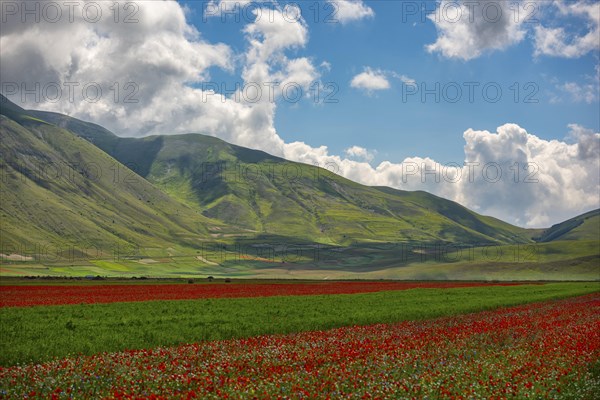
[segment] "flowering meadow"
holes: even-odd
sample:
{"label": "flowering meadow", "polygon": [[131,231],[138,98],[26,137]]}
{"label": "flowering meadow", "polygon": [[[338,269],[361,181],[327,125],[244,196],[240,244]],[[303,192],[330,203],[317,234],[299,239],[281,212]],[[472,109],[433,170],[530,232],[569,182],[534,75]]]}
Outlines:
{"label": "flowering meadow", "polygon": [[518,284],[514,283],[447,282],[358,282],[291,283],[257,284],[238,283],[234,284],[161,284],[129,285],[125,284],[101,285],[8,285],[0,286],[0,307],[16,307],[45,305],[110,303],[157,300],[174,300],[216,298],[234,298],[302,295],[343,294],[364,293],[422,288],[439,288],[478,287],[491,285],[498,286],[512,286]]}
{"label": "flowering meadow", "polygon": [[204,342],[171,347],[163,347],[66,358],[40,364],[18,365],[0,369],[0,397],[5,398],[262,398],[268,399],[285,398],[303,399],[312,398],[494,398],[596,398],[600,391],[600,294],[594,294],[431,320],[348,327],[283,335],[268,335],[244,339]]}

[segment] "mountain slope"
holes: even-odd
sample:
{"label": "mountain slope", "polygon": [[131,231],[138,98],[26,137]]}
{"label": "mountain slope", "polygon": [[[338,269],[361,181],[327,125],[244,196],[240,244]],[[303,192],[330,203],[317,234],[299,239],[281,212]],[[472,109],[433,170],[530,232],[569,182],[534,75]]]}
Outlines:
{"label": "mountain slope", "polygon": [[591,211],[554,225],[546,230],[544,230],[540,237],[535,239],[539,242],[548,242],[560,240],[600,240],[600,209]]}
{"label": "mountain slope", "polygon": [[210,220],[191,208],[173,199],[91,143],[66,130],[44,121],[17,107],[11,107],[2,103],[0,119],[0,163],[2,175],[2,184],[0,192],[1,232],[1,254],[34,254],[43,257],[56,257],[67,250],[88,253],[90,258],[117,254],[125,248],[145,251],[196,247],[200,240],[210,237],[208,229],[223,224]]}
{"label": "mountain slope", "polygon": [[216,138],[197,134],[158,136],[140,138],[120,138],[101,127],[58,114],[32,110],[32,115],[70,130],[91,142],[176,199],[201,212],[204,216],[254,232],[258,235],[275,235],[329,244],[345,245],[356,242],[393,242],[397,241],[475,243],[525,243],[531,241],[528,231],[489,217],[481,216],[455,203],[424,192],[410,192],[361,185],[317,167],[288,161],[262,152],[233,145]]}
{"label": "mountain slope", "polygon": [[[339,279],[389,278],[398,279],[598,279],[598,210],[543,230],[521,229],[494,218],[482,216],[454,202],[423,192],[409,192],[383,187],[366,187],[317,167],[291,162],[263,152],[236,146],[213,137],[196,134],[121,138],[100,126],[55,113],[27,111],[0,97],[0,161],[2,184],[0,191],[0,261],[3,275],[49,275],[189,276]],[[532,237],[549,242],[541,244],[533,242]]]}

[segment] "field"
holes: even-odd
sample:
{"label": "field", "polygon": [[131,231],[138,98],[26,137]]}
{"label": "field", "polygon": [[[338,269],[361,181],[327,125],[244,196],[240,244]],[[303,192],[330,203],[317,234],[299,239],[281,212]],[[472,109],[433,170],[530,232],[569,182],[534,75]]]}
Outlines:
{"label": "field", "polygon": [[51,396],[55,398],[82,397],[147,398],[152,394],[156,398],[325,398],[329,397],[386,398],[461,398],[472,397],[591,398],[599,393],[598,359],[600,347],[600,325],[597,315],[600,310],[600,297],[593,295],[564,301],[538,304],[431,321],[344,328],[280,336],[262,336],[249,339],[211,342],[150,350],[130,351],[86,357],[77,357],[36,366],[16,367],[0,371],[0,379],[11,384],[5,395]]}
{"label": "field", "polygon": [[[561,283],[530,285],[473,285],[464,288],[445,285],[411,288],[400,282],[370,282],[364,292],[381,285],[384,290],[368,293],[195,299],[191,300],[164,300],[45,306],[26,304],[7,306],[7,299],[21,292],[2,289],[4,305],[0,310],[3,334],[0,355],[0,398],[149,398],[313,398],[336,397],[365,398],[506,398],[594,398],[600,391],[600,286],[596,283]],[[217,290],[239,287],[258,294],[265,284],[232,284],[204,284]],[[117,296],[125,285],[84,285],[71,288],[114,290]],[[356,282],[337,283],[321,286],[348,291],[352,293]],[[293,292],[311,286],[306,283],[277,283]],[[159,285],[135,285],[150,292]],[[49,286],[20,286],[28,290]],[[167,285],[183,288],[201,285]]]}
{"label": "field", "polygon": [[431,282],[315,282],[287,284],[273,283],[236,284],[231,285],[207,284],[190,285],[174,284],[154,284],[137,285],[123,284],[118,286],[104,285],[83,286],[77,285],[54,285],[50,286],[42,285],[29,286],[23,285],[4,285],[0,294],[0,307],[12,306],[16,307],[40,305],[53,305],[87,303],[105,303],[160,300],[181,300],[185,299],[257,297],[363,293],[421,288],[446,288],[492,286],[507,286],[518,285],[514,283]]}
{"label": "field", "polygon": [[171,249],[167,252],[154,249],[130,249],[119,255],[98,259],[99,255],[81,245],[65,255],[45,259],[35,256],[30,260],[0,256],[0,274],[4,277],[45,276],[82,278],[96,275],[125,278],[138,277],[205,279],[207,277],[239,279],[313,279],[343,280],[354,279],[433,280],[467,280],[535,281],[542,280],[565,281],[585,281],[600,280],[600,272],[597,267],[600,260],[599,240],[561,241],[512,245],[498,245],[478,246],[442,244],[359,243],[344,247],[305,242],[299,243],[278,237],[269,239],[227,243],[218,248],[207,246],[195,251]]}
{"label": "field", "polygon": [[282,399],[443,399],[496,400],[513,399],[600,400],[600,123],[599,60],[600,0],[508,1],[368,1],[364,0],[284,1],[226,1],[22,2],[2,0],[0,39],[0,399]]}

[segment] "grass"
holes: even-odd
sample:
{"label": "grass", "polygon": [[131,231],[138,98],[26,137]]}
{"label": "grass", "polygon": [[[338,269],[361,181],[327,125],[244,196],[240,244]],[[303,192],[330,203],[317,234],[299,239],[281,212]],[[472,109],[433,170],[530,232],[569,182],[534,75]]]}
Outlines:
{"label": "grass", "polygon": [[588,240],[592,238],[597,238],[600,234],[600,210],[596,209],[557,224],[539,234],[537,240],[541,242],[545,242],[559,240]]}
{"label": "grass", "polygon": [[[572,280],[600,279],[593,266],[600,254],[598,243],[598,210],[579,216],[547,230],[535,232],[553,242],[536,244],[531,239],[533,232],[473,212],[455,203],[424,192],[411,192],[362,185],[315,166],[290,162],[259,151],[242,148],[212,137],[194,134],[121,139],[99,126],[52,113],[24,111],[4,98],[0,127],[2,134],[0,165],[2,176],[0,211],[0,274],[4,276],[105,276],[192,277],[345,279]],[[427,260],[403,245],[428,246],[440,243],[455,243],[474,246],[496,244],[504,247],[476,248],[471,252],[447,253],[440,260],[428,254]],[[284,258],[278,249],[283,245],[306,246],[305,257]],[[259,254],[264,249],[278,253],[273,261]],[[316,245],[324,248],[317,261],[310,256]],[[239,244],[249,253],[239,257]],[[80,166],[95,165],[93,172]],[[224,247],[228,250],[204,250]]]}
{"label": "grass", "polygon": [[146,348],[209,340],[249,337],[264,334],[281,334],[301,331],[320,330],[343,326],[395,322],[405,320],[425,319],[492,309],[499,307],[568,297],[599,291],[599,283],[554,283],[541,285],[444,289],[423,289],[348,295],[302,296],[226,299],[210,299],[186,301],[162,301],[0,309],[2,340],[0,347],[0,365],[7,366],[19,363],[38,362],[79,353],[86,354],[137,348]]}
{"label": "grass", "polygon": [[454,252],[449,252],[440,257],[441,260],[454,261],[499,262],[517,263],[522,262],[548,262],[571,259],[593,255],[600,255],[600,243],[596,240],[586,240],[568,241],[555,241],[547,243],[537,243],[527,244],[480,247],[472,247]]}
{"label": "grass", "polygon": [[217,221],[210,221],[197,211],[171,198],[91,143],[57,126],[39,123],[30,117],[27,124],[23,125],[0,115],[0,129],[2,136],[0,163],[2,174],[0,213],[2,228],[0,235],[1,254],[32,255],[36,260],[49,261],[67,258],[74,250],[85,253],[91,258],[101,258],[122,253],[124,249],[139,247],[169,249],[189,249],[198,244],[198,239],[210,239],[206,226],[222,225]]}
{"label": "grass", "polygon": [[0,258],[0,273],[1,277],[18,276],[45,276],[83,277],[90,275],[118,277],[204,278],[211,276],[222,278],[321,279],[461,280],[546,281],[585,281],[600,280],[598,265],[600,258],[600,248],[598,241],[586,240],[513,245],[498,245],[483,247],[466,247],[458,251],[458,247],[451,245],[431,245],[395,243],[359,243],[349,247],[329,246],[295,240],[288,237],[262,235],[258,237],[238,238],[226,244],[217,241],[204,243],[196,249],[166,252],[159,249],[141,248],[121,256],[96,260],[84,255],[66,256],[56,262],[12,261]]}
{"label": "grass", "polygon": [[315,280],[382,279],[403,280],[504,281],[587,281],[600,280],[600,272],[598,268],[599,256],[586,258],[551,262],[495,263],[466,262],[460,263],[413,263],[406,265],[385,264],[383,259],[378,261],[380,265],[360,264],[361,259],[356,257],[357,264],[353,264],[355,258],[349,257],[340,263],[322,264],[315,266],[293,263],[268,265],[264,263],[247,261],[222,265],[200,265],[199,261],[191,259],[187,261],[173,260],[173,262],[144,265],[133,261],[124,262],[125,271],[108,270],[97,266],[77,264],[66,266],[20,265],[3,265],[1,271],[2,278],[33,276],[64,277],[107,276],[118,278],[137,277],[182,278],[204,279],[211,275],[216,278],[249,279],[302,279]]}
{"label": "grass", "polygon": [[[60,123],[79,136],[87,139],[175,200],[212,219],[220,226],[238,234],[245,229],[327,244],[347,245],[356,241],[466,241],[470,243],[530,243],[530,232],[495,219],[479,215],[455,203],[424,192],[408,192],[384,188],[363,186],[316,166],[290,162],[259,151],[239,147],[215,138],[196,134],[154,136],[143,138],[119,138],[99,126],[52,113],[30,111],[29,115],[53,123]],[[161,228],[153,225],[142,229],[152,232]],[[183,231],[194,231],[185,225]]]}

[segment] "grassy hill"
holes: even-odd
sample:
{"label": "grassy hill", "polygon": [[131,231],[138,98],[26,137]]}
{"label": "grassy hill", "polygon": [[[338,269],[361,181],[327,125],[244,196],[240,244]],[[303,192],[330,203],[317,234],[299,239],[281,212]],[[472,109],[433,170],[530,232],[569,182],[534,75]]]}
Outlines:
{"label": "grassy hill", "polygon": [[583,214],[554,225],[548,229],[544,230],[540,236],[535,238],[537,242],[548,242],[560,240],[565,240],[569,241],[574,240],[600,240],[600,208]]}
{"label": "grassy hill", "polygon": [[0,163],[2,175],[2,187],[0,191],[1,235],[2,253],[7,257],[12,254],[19,259],[40,257],[44,259],[68,259],[72,252],[86,253],[91,259],[135,252],[139,254],[156,251],[163,254],[197,246],[200,239],[211,237],[209,230],[223,225],[216,221],[211,221],[192,208],[170,197],[118,161],[87,141],[71,132],[37,118],[17,107],[2,105],[0,119]]}
{"label": "grassy hill", "polygon": [[64,127],[93,143],[132,169],[171,196],[197,210],[207,217],[262,235],[275,235],[327,244],[347,245],[358,242],[391,242],[398,241],[421,242],[502,243],[526,243],[531,241],[529,232],[496,219],[479,215],[454,202],[423,192],[407,192],[388,188],[363,186],[318,167],[288,161],[262,152],[233,145],[216,138],[197,134],[154,136],[142,138],[120,138],[101,127],[57,114],[42,112],[31,112],[34,116]]}
{"label": "grassy hill", "polygon": [[358,184],[318,167],[292,162],[262,152],[233,145],[213,137],[195,134],[121,138],[102,127],[60,114],[25,110],[0,97],[0,163],[3,183],[0,192],[0,256],[2,274],[31,275],[193,276],[327,279],[346,278],[447,279],[599,279],[598,211],[591,212],[544,230],[528,230],[476,213],[456,203],[422,191],[410,192],[384,187],[370,187]]}
{"label": "grassy hill", "polygon": [[317,167],[282,160],[261,152],[240,148],[213,138],[197,135],[166,136],[146,178],[173,196],[178,196],[189,205],[198,207],[207,216],[261,233],[295,237],[322,243],[347,245],[351,243],[375,241],[379,242],[408,241],[431,242],[437,241],[479,243],[510,243],[527,241],[520,229],[506,224],[491,225],[482,218],[457,204],[425,193],[388,192],[358,184]]}

